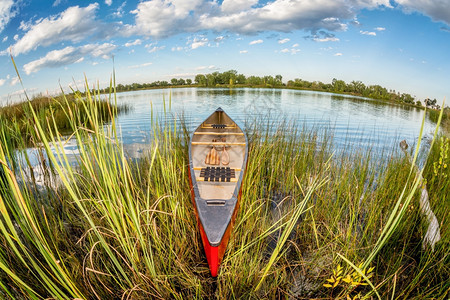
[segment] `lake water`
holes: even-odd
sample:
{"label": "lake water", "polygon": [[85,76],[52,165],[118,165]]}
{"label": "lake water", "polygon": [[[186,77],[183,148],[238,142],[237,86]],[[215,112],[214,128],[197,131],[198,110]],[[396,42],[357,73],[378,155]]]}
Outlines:
{"label": "lake water", "polygon": [[[125,147],[130,156],[135,157],[147,149],[150,140],[151,124],[151,112],[162,112],[169,109],[169,98],[171,105],[171,111],[175,119],[184,116],[187,127],[192,131],[208,116],[217,108],[221,107],[241,126],[245,127],[245,122],[259,116],[280,120],[286,119],[295,121],[299,127],[331,129],[334,136],[334,146],[339,149],[345,146],[364,150],[370,148],[375,151],[390,151],[397,145],[399,141],[404,139],[411,145],[416,142],[419,134],[424,111],[420,109],[356,97],[309,91],[274,89],[251,89],[247,88],[231,89],[182,88],[178,89],[149,90],[129,92],[117,94],[118,103],[127,103],[133,108],[129,114],[118,116],[118,123],[120,127]],[[426,118],[424,132],[428,137],[435,128],[435,124]]]}
{"label": "lake water", "polygon": [[[363,151],[371,149],[373,154],[391,153],[393,149],[399,151],[398,142],[404,139],[411,145],[416,144],[425,110],[367,99],[319,92],[273,89],[226,89],[182,88],[172,89],[136,91],[116,94],[118,103],[130,105],[131,109],[129,113],[118,116],[117,121],[126,153],[132,158],[139,158],[150,146],[152,130],[151,126],[152,110],[154,115],[163,115],[164,107],[172,113],[167,114],[172,121],[183,119],[191,133],[208,116],[220,106],[244,129],[246,122],[261,117],[265,120],[292,120],[300,127],[331,130],[336,150],[355,150]],[[35,148],[27,149],[38,186],[45,181],[39,162],[39,156]],[[64,150],[71,164],[76,164],[79,153],[76,141],[72,139],[64,143]],[[430,139],[436,124],[426,118],[424,131],[425,139]]]}

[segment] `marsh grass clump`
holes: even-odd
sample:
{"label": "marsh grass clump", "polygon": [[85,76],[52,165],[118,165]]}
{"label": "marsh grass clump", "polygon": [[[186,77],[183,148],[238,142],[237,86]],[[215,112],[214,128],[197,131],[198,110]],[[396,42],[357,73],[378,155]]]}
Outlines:
{"label": "marsh grass clump", "polygon": [[[4,133],[12,127],[17,140],[25,145],[18,121],[7,123],[0,118],[0,149],[1,177],[0,210],[0,297],[8,299],[75,298],[83,299],[252,298],[355,298],[360,296],[387,298],[445,299],[450,274],[448,266],[448,230],[444,233],[449,204],[440,200],[448,193],[448,185],[438,177],[432,183],[433,165],[441,156],[439,148],[433,148],[425,174],[430,190],[434,190],[431,203],[444,232],[434,251],[421,245],[427,221],[421,216],[419,205],[420,192],[409,159],[398,155],[357,151],[333,152],[332,132],[322,128],[309,129],[287,121],[275,122],[256,120],[247,124],[246,129],[250,144],[247,171],[244,179],[241,202],[235,226],[217,279],[211,278],[200,240],[190,193],[187,167],[189,134],[183,124],[168,122],[164,115],[152,118],[152,145],[138,161],[127,158],[116,125],[117,109],[108,105],[106,118],[99,112],[100,94],[87,92],[85,98],[75,93],[75,101],[83,101],[81,106],[72,107],[67,100],[59,104],[78,146],[79,153],[76,166],[70,163],[63,148],[68,139],[64,138],[52,108],[43,120],[38,111],[28,104],[33,125],[27,132],[43,154],[41,164],[60,184],[47,180],[44,188],[38,189],[33,179],[26,176],[27,165],[16,159],[16,155],[28,156],[26,151],[14,151],[7,147],[11,136]],[[396,219],[395,227],[387,226]]]}
{"label": "marsh grass clump", "polygon": [[[90,126],[86,109],[87,101],[85,95],[86,93],[75,92],[69,95],[62,94],[55,97],[46,97],[42,96],[36,97],[28,101],[12,104],[0,107],[0,119],[5,128],[9,128],[9,143],[18,147],[23,139],[28,146],[34,146],[33,136],[32,131],[35,131],[34,126],[34,121],[39,122],[45,130],[52,130],[55,134],[54,125],[57,129],[59,134],[69,135],[73,132],[71,123],[73,118],[77,118],[80,125]],[[105,124],[111,121],[111,109],[115,109],[117,113],[127,113],[131,108],[127,105],[122,105],[112,104],[112,99],[105,97],[101,100],[99,95],[99,99],[92,108],[97,110],[97,115]],[[52,118],[52,126],[47,126],[46,123],[50,115]],[[36,121],[33,117],[32,110],[37,115]],[[69,110],[73,115],[66,114]],[[8,134],[7,130],[4,134]],[[13,135],[18,133],[18,136]]]}

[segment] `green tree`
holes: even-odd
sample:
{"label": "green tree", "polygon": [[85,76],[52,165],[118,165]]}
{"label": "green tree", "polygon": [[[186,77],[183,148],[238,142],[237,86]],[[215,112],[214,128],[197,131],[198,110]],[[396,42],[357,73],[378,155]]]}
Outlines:
{"label": "green tree", "polygon": [[201,86],[205,86],[207,85],[207,81],[206,76],[202,74],[197,74],[199,75],[196,75],[194,80],[197,84]]}
{"label": "green tree", "polygon": [[238,84],[244,84],[246,82],[246,78],[243,74],[239,74],[236,76],[235,83]]}
{"label": "green tree", "polygon": [[335,78],[333,78],[332,83],[332,87],[334,92],[344,92],[346,87],[346,83],[342,80],[338,80]]}
{"label": "green tree", "polygon": [[275,78],[275,85],[280,86],[282,85],[282,75],[276,75]]}

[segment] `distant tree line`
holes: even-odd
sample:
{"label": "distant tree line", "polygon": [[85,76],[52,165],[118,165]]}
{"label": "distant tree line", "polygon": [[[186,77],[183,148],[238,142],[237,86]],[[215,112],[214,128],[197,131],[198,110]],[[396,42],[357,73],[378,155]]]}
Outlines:
{"label": "distant tree line", "polygon": [[296,79],[288,81],[287,86],[297,88],[337,93],[345,93],[374,99],[395,101],[415,105],[421,106],[422,103],[409,94],[397,92],[394,90],[389,90],[379,85],[374,85],[366,86],[362,81],[353,81],[347,84],[345,81],[333,78],[332,82],[328,84],[317,81],[311,82],[300,79]]}
{"label": "distant tree line", "polygon": [[[382,100],[388,100],[413,105],[422,106],[421,101],[417,100],[411,94],[397,92],[394,90],[389,90],[379,85],[366,85],[360,81],[351,81],[350,83],[334,78],[331,83],[324,83],[320,81],[314,81],[312,82],[297,78],[293,80],[289,80],[286,84],[282,82],[282,75],[273,76],[269,75],[263,76],[246,76],[237,72],[236,70],[229,70],[224,72],[215,72],[207,74],[197,74],[193,79],[173,78],[169,81],[158,81],[147,83],[118,84],[116,87],[117,92],[140,90],[144,89],[161,88],[180,86],[215,87],[228,87],[232,86],[241,87],[265,87],[269,88],[276,87],[284,87],[296,89],[310,90],[337,93],[348,94]],[[439,109],[439,105],[436,104],[437,100],[425,99],[425,105],[434,109]],[[109,87],[99,92],[109,93]]]}

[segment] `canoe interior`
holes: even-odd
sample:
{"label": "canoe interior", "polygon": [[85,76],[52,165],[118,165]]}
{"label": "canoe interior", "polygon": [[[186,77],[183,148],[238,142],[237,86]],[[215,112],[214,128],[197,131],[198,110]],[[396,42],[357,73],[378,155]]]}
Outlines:
{"label": "canoe interior", "polygon": [[[233,121],[230,117],[223,112],[218,111],[213,114],[199,126],[193,135],[191,146],[191,157],[198,189],[199,195],[202,199],[208,200],[212,199],[221,200],[228,200],[232,198],[242,171],[246,152],[246,140],[242,131]],[[234,171],[234,180],[232,179],[228,182],[220,182],[203,181],[204,179],[200,177],[202,168],[207,168],[228,167]],[[213,146],[220,158],[220,164],[207,164],[205,161]],[[222,164],[225,155],[223,149],[224,145],[229,157],[229,164]],[[225,129],[214,125],[226,125]],[[218,140],[214,144],[213,140]],[[220,201],[215,203],[220,204]]]}

